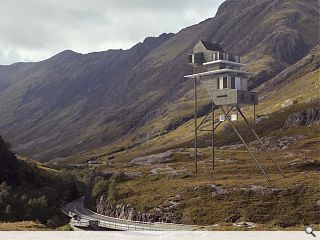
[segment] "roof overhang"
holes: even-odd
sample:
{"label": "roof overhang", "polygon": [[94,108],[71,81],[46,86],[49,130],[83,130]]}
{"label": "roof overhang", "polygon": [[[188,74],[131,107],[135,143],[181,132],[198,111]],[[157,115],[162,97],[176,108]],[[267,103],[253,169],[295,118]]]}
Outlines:
{"label": "roof overhang", "polygon": [[217,70],[205,72],[198,73],[184,76],[186,78],[192,78],[206,76],[211,76],[223,74],[230,73],[240,74],[248,76],[252,76],[256,75],[256,74],[239,70],[229,69],[221,69]]}
{"label": "roof overhang", "polygon": [[220,63],[225,64],[236,66],[242,67],[247,65],[244,64],[235,62],[223,60],[215,60],[217,61],[212,61],[203,63],[204,66],[218,64]]}

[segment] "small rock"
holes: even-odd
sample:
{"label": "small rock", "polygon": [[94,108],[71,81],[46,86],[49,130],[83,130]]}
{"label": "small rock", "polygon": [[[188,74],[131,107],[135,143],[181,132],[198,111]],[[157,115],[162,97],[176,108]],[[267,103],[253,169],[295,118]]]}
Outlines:
{"label": "small rock", "polygon": [[251,222],[237,222],[239,223],[234,223],[233,225],[238,227],[249,228],[255,228],[256,226],[256,224]]}
{"label": "small rock", "polygon": [[229,193],[227,189],[225,189],[222,187],[214,185],[211,185],[212,191],[213,189],[212,193],[212,197],[214,197],[225,194]]}
{"label": "small rock", "polygon": [[241,217],[239,213],[235,214],[234,214],[226,218],[225,219],[226,222],[229,223],[234,223],[238,221]]}
{"label": "small rock", "polygon": [[283,108],[284,108],[294,105],[297,101],[292,99],[288,99],[280,106]]}
{"label": "small rock", "polygon": [[318,201],[317,202],[315,206],[315,210],[317,211],[320,211],[320,200]]}
{"label": "small rock", "polygon": [[264,194],[273,194],[271,193],[282,191],[282,189],[269,188],[258,185],[252,185],[248,187],[241,187],[240,190],[245,191],[251,191],[255,193]]}

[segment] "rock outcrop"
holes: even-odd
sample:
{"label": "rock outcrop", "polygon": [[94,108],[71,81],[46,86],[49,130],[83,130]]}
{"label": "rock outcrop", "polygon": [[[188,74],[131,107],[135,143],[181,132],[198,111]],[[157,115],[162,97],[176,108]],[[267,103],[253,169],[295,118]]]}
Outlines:
{"label": "rock outcrop", "polygon": [[[177,148],[179,149],[175,149],[169,150],[165,152],[154,154],[149,155],[142,157],[138,157],[131,160],[130,164],[135,165],[145,165],[162,164],[167,163],[173,160],[175,154],[184,155],[189,157],[192,158],[194,153],[190,149],[182,148]],[[203,154],[199,153],[199,157],[200,156]]]}
{"label": "rock outcrop", "polygon": [[[287,149],[290,145],[294,144],[301,140],[305,138],[305,136],[301,135],[297,135],[293,136],[285,136],[280,138],[272,137],[268,137],[262,140],[265,146],[268,150],[283,150]],[[261,146],[258,141],[254,141],[249,144],[249,145],[252,151],[261,151],[263,150]]]}
{"label": "rock outcrop", "polygon": [[134,158],[130,163],[133,165],[147,165],[158,164],[167,163],[171,161],[173,156],[173,152],[174,151],[170,150],[169,151],[161,153],[149,155],[147,156]]}
{"label": "rock outcrop", "polygon": [[316,171],[320,171],[320,161],[318,160],[311,160],[307,158],[306,158],[302,160],[300,160],[300,159],[292,161],[289,164],[290,167],[293,167],[298,169],[302,171],[309,171],[313,170]]}
{"label": "rock outcrop", "polygon": [[294,105],[296,102],[297,104],[297,101],[292,99],[288,99],[280,106],[283,108],[284,108]]}
{"label": "rock outcrop", "polygon": [[285,121],[284,126],[286,128],[301,126],[307,126],[316,125],[320,124],[320,108],[311,108],[313,109],[308,109],[289,115]]}
{"label": "rock outcrop", "polygon": [[185,192],[205,192],[210,195],[214,198],[227,195],[236,192],[241,192],[250,193],[248,192],[255,194],[268,195],[279,192],[284,191],[283,189],[279,189],[266,187],[259,185],[251,185],[243,187],[229,187],[231,188],[221,186],[219,185],[211,185],[205,184],[207,185],[202,185],[194,188],[186,189]]}
{"label": "rock outcrop", "polygon": [[144,213],[139,212],[133,205],[129,204],[116,204],[108,202],[105,196],[101,196],[98,200],[96,208],[97,213],[108,216],[123,219],[134,221],[151,222],[177,223],[180,220],[172,213],[172,209],[173,209],[179,206],[179,204],[172,200],[172,204],[169,206],[166,204],[153,209]]}
{"label": "rock outcrop", "polygon": [[276,76],[260,86],[259,89],[267,90],[270,91],[274,88],[278,87],[283,84],[287,84],[295,79],[299,78],[310,72],[314,71],[320,68],[320,44],[318,44],[312,49],[310,51],[306,56],[291,66],[287,68]]}

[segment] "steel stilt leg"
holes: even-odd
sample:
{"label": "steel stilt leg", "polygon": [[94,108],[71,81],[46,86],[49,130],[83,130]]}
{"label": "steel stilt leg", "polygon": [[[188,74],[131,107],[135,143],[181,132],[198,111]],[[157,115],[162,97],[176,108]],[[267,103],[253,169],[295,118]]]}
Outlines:
{"label": "steel stilt leg", "polygon": [[270,179],[264,170],[262,166],[258,160],[256,158],[240,134],[232,122],[230,116],[228,115],[227,114],[221,105],[219,106],[225,115],[227,119],[230,123],[232,127],[240,139],[243,143],[244,145],[247,149],[250,154],[255,161],[258,166],[265,177],[269,182],[270,180]]}

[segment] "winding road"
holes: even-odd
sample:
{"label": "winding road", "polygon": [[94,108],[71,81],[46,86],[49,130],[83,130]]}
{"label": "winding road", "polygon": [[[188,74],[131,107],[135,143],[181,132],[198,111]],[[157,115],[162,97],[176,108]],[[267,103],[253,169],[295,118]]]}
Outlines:
{"label": "winding road", "polygon": [[[133,221],[122,219],[105,216],[94,212],[84,207],[84,196],[65,205],[62,209],[63,213],[72,218],[71,219],[70,224],[74,226],[84,228],[92,226],[96,226],[102,228],[110,229],[115,230],[148,231],[186,231],[199,230],[204,228],[200,226],[177,224],[161,223],[141,222],[137,221]],[[79,219],[74,219],[75,214]]]}

